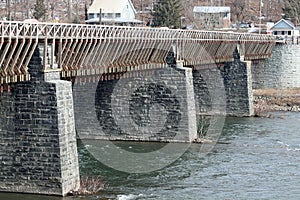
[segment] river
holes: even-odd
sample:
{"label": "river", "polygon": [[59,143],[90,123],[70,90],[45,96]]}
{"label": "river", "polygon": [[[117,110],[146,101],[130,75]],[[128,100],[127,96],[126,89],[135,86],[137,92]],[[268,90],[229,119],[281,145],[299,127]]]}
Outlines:
{"label": "river", "polygon": [[[173,163],[159,170],[145,174],[130,174],[117,171],[103,165],[93,158],[82,144],[79,145],[80,168],[81,174],[87,174],[101,177],[106,183],[105,189],[98,195],[75,197],[66,197],[66,198],[32,195],[0,193],[0,200],[15,200],[19,199],[26,200],[72,200],[117,199],[121,200],[150,199],[180,200],[195,199],[300,199],[300,113],[286,112],[288,113],[274,113],[272,118],[239,118],[227,117],[224,126],[222,134],[219,139],[219,142],[207,156],[200,156],[199,151],[200,144],[192,144],[188,150],[178,159]],[[139,143],[125,143],[120,144],[125,148],[127,146],[146,146],[150,148],[157,148],[156,146],[161,144],[149,143],[150,144]]]}

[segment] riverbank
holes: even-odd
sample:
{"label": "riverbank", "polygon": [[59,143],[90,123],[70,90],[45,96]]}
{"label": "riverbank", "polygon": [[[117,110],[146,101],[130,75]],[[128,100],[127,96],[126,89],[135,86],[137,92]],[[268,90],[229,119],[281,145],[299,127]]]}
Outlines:
{"label": "riverbank", "polygon": [[289,111],[300,112],[300,88],[294,88],[292,89],[261,89],[255,90],[253,91],[254,97],[254,112],[256,116],[264,116],[266,112],[277,111]]}

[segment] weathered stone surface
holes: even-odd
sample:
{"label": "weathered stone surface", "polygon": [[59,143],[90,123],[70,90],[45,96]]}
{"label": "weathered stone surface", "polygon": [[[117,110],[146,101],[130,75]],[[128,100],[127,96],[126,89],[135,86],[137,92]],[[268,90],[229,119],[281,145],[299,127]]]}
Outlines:
{"label": "weathered stone surface", "polygon": [[152,76],[140,76],[129,78],[123,78],[116,80],[101,81],[98,83],[75,83],[73,87],[74,92],[75,112],[76,127],[79,135],[82,139],[92,138],[116,140],[133,140],[152,141],[189,142],[196,138],[196,115],[194,97],[193,93],[192,70],[183,68],[165,68],[156,70]]}
{"label": "weathered stone surface", "polygon": [[251,116],[254,114],[253,107],[253,96],[252,85],[251,66],[251,62],[240,61],[240,57],[236,51],[234,54],[234,61],[232,62],[225,63],[224,67],[220,67],[221,74],[223,78],[226,96],[227,101],[226,104],[226,114],[236,116]]}
{"label": "weathered stone surface", "polygon": [[276,44],[272,52],[272,57],[266,60],[264,64],[256,65],[252,67],[253,81],[253,85],[254,89],[275,88],[300,88],[300,56],[299,58],[300,52],[300,45],[292,44]]}
{"label": "weathered stone surface", "polygon": [[30,63],[31,81],[26,82],[22,82],[12,85],[11,92],[5,92],[0,94],[0,121],[0,191],[64,195],[71,190],[76,190],[79,186],[79,175],[77,151],[76,137],[74,120],[71,82],[56,80],[44,82],[38,49]]}
{"label": "weathered stone surface", "polygon": [[222,76],[219,69],[215,68],[210,68],[206,69],[198,69],[193,71],[193,80],[197,114],[212,115],[226,115],[226,98],[225,89]]}

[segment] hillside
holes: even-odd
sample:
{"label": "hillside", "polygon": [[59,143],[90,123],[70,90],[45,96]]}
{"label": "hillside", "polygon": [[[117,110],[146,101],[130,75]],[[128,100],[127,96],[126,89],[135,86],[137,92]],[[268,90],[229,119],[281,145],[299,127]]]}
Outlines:
{"label": "hillside", "polygon": [[[251,21],[258,24],[259,10],[259,4],[260,0],[182,0],[182,9],[183,23],[188,24],[193,24],[193,7],[196,6],[210,5],[231,6],[231,14],[232,22],[243,21],[247,22]],[[23,20],[27,18],[32,18],[33,8],[36,0],[11,0],[11,5],[7,7],[6,1],[2,1],[0,9],[0,16],[2,20],[10,14],[11,18],[15,20]],[[48,11],[47,14],[47,18],[43,21],[51,21],[55,18],[62,22],[69,22],[68,15],[68,2],[71,0],[44,0]],[[262,11],[262,16],[265,17],[264,21],[276,21],[281,18],[283,2],[279,0],[274,1],[266,0],[262,0],[263,4]],[[150,13],[154,0],[132,0],[135,7],[139,14],[138,14],[137,18],[147,22],[151,17]],[[85,1],[88,7],[92,0],[72,0],[72,20],[76,15],[82,23],[85,17]]]}
{"label": "hillside", "polygon": [[[246,22],[250,21],[255,23],[259,23],[260,9],[260,0],[182,0],[182,16],[186,23],[193,23],[193,6],[227,6],[231,7],[231,15],[232,23],[241,22],[241,21]],[[273,22],[277,21],[282,18],[282,14],[283,2],[279,0],[262,0],[261,14],[262,18],[262,22],[273,21]],[[154,1],[152,0],[131,0],[134,4],[137,11],[144,13],[145,14],[139,14],[139,19],[144,19],[149,17],[148,13]]]}

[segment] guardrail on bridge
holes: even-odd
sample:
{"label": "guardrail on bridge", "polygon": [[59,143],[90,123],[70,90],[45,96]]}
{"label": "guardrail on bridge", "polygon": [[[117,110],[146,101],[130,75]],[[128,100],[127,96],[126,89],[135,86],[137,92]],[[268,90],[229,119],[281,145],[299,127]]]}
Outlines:
{"label": "guardrail on bridge", "polygon": [[[225,62],[231,61],[233,52],[239,45],[240,52],[246,60],[259,59],[263,59],[270,56],[275,42],[273,36],[242,33],[218,32],[189,30],[149,28],[135,27],[105,26],[77,24],[39,23],[36,24],[32,23],[0,21],[0,84],[22,81],[30,79],[28,71],[29,63],[36,48],[40,45],[44,45],[43,60],[43,66],[44,70],[60,70],[64,76],[70,76],[83,75],[87,72],[94,74],[99,74],[111,71],[117,71],[129,66],[132,67],[143,65],[158,64],[165,65],[165,60],[170,48],[175,47],[175,52],[178,60],[183,60],[185,66]],[[81,74],[76,73],[78,70],[85,71]]]}

